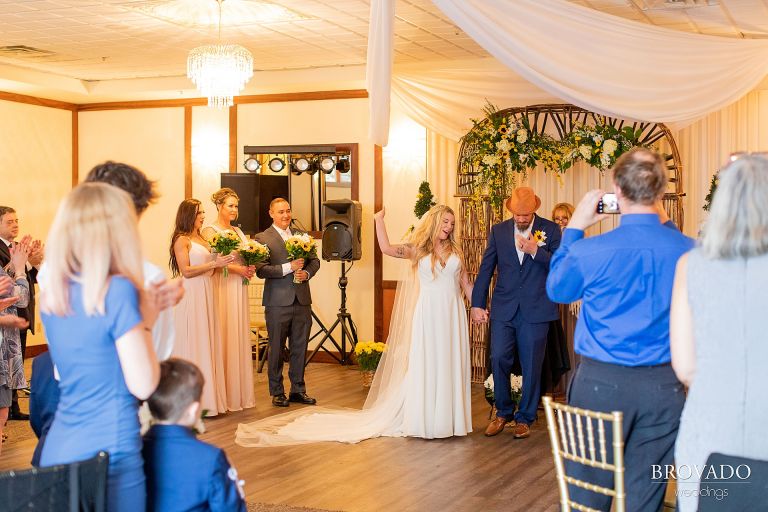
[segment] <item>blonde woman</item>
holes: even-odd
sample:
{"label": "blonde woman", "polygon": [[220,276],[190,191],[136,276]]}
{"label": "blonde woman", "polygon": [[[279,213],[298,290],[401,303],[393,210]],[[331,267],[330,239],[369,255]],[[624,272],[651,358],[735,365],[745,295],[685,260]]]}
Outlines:
{"label": "blonde woman", "polygon": [[567,226],[575,210],[574,206],[571,203],[562,202],[555,205],[552,211],[552,221],[556,223],[560,228],[562,233]]}
{"label": "blonde woman", "polygon": [[240,424],[235,441],[242,446],[263,447],[329,441],[352,443],[381,436],[399,437],[440,438],[466,435],[472,431],[471,414],[469,340],[466,312],[462,296],[471,297],[472,288],[463,265],[463,258],[454,236],[455,219],[452,209],[439,204],[429,211],[405,245],[390,245],[386,230],[383,210],[375,215],[377,235],[382,253],[407,260],[404,278],[398,286],[386,348],[376,373],[373,384],[362,410],[333,411],[328,409],[313,408],[266,419],[250,424]]}
{"label": "blonde woman", "polygon": [[234,262],[235,255],[212,255],[210,246],[200,233],[205,217],[200,200],[190,198],[181,202],[177,210],[174,232],[171,239],[169,265],[174,277],[182,276],[185,293],[183,298],[174,311],[174,327],[178,337],[173,349],[173,355],[193,362],[201,369],[205,383],[201,398],[201,408],[208,417],[227,412],[222,342],[218,314],[215,304],[212,277],[214,271]]}
{"label": "blonde woman", "polygon": [[100,183],[84,183],[75,188],[61,203],[49,234],[46,252],[46,285],[41,294],[42,317],[53,361],[59,373],[60,402],[41,455],[41,467],[69,463],[89,458],[101,451],[109,452],[108,491],[108,511],[145,511],[146,496],[138,413],[138,400],[146,399],[156,387],[159,377],[159,368],[152,345],[151,331],[161,304],[154,288],[143,291],[142,258],[137,230],[135,209],[128,195],[115,187]]}
{"label": "blonde woman", "polygon": [[[247,287],[243,283],[243,278],[252,279],[256,267],[243,265],[239,257],[234,263],[227,265],[228,277],[222,271],[214,272],[213,283],[222,335],[222,347],[226,388],[226,406],[229,411],[237,411],[255,406],[253,378],[252,352],[250,338],[250,325]],[[203,237],[210,242],[215,235],[228,230],[237,233],[243,242],[248,239],[240,229],[232,224],[238,217],[239,198],[235,191],[229,188],[223,188],[212,195],[211,199],[217,209],[217,219],[209,226],[202,230]]]}

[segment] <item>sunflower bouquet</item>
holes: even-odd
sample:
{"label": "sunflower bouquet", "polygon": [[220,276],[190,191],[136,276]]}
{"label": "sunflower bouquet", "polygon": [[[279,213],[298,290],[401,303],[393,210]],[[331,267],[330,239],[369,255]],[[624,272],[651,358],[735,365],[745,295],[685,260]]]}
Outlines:
{"label": "sunflower bouquet", "polygon": [[[317,256],[317,245],[315,240],[309,235],[305,233],[291,236],[285,241],[285,245],[288,256],[291,260],[312,258]],[[300,283],[296,279],[294,276],[294,283]]]}
{"label": "sunflower bouquet", "polygon": [[[269,259],[270,254],[268,246],[260,243],[254,240],[248,240],[240,244],[238,251],[244,262],[248,266],[263,262]],[[243,277],[243,284],[246,285],[250,283],[249,279]]]}
{"label": "sunflower bouquet", "polygon": [[[241,240],[237,233],[231,230],[226,230],[221,232],[217,232],[212,238],[210,242],[213,252],[224,256],[228,255],[239,247],[241,243]],[[227,265],[223,269],[223,274],[225,278],[229,276]]]}

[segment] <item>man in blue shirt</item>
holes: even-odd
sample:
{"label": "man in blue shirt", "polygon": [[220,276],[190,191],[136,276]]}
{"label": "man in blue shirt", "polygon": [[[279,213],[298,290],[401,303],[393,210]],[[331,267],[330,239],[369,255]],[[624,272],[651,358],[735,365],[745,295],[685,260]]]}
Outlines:
{"label": "man in blue shirt", "polygon": [[[569,391],[569,404],[576,407],[606,412],[617,410],[623,412],[625,483],[628,511],[658,510],[662,503],[666,485],[652,479],[654,465],[672,464],[673,450],[684,400],[684,392],[670,365],[669,314],[674,273],[678,258],[693,247],[694,241],[661,221],[655,206],[662,198],[667,185],[666,171],[661,156],[649,150],[637,148],[620,157],[613,168],[613,181],[622,217],[620,227],[600,236],[584,239],[584,230],[607,217],[596,210],[604,191],[592,190],[581,200],[563,236],[559,250],[553,256],[547,282],[547,293],[554,302],[568,303],[584,299],[575,333],[575,352],[581,355],[581,361]],[[569,463],[566,472],[577,478],[608,487],[612,486],[612,473]],[[600,510],[609,510],[612,498],[570,485],[569,490],[572,500]]]}

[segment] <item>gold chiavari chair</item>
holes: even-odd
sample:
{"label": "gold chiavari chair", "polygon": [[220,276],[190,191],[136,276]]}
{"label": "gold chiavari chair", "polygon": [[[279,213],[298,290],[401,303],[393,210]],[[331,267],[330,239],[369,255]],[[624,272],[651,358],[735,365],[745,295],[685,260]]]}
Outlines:
{"label": "gold chiavari chair", "polygon": [[[614,512],[625,512],[624,469],[622,423],[622,412],[603,413],[574,407],[554,402],[550,397],[543,397],[561,501],[561,510],[565,512],[576,510],[583,512],[601,512],[573,501],[570,497],[568,488],[569,484],[594,492],[613,497]],[[614,476],[613,489],[583,481],[567,475],[565,469],[565,460],[595,468],[612,472]],[[612,431],[612,443],[613,461],[609,463],[606,432],[609,427]]]}

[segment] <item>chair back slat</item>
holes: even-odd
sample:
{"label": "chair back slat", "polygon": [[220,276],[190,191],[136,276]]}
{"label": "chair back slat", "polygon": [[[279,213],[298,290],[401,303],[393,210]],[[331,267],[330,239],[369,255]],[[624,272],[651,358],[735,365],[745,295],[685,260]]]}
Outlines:
{"label": "chair back slat", "polygon": [[[576,510],[588,512],[598,512],[587,506],[573,501],[570,496],[569,486],[574,486],[611,497],[613,501],[613,511],[624,512],[625,508],[622,418],[622,413],[617,411],[606,413],[578,408],[553,402],[551,397],[543,397],[545,409],[560,493],[561,510],[566,511]],[[603,487],[566,474],[565,460],[613,473],[614,479],[614,488]],[[611,452],[613,461],[609,461],[606,435],[609,428],[612,435]],[[597,420],[596,430],[593,421]]]}
{"label": "chair back slat", "polygon": [[593,418],[587,416],[587,433],[589,444],[590,460],[595,463],[596,452],[594,438]]}

